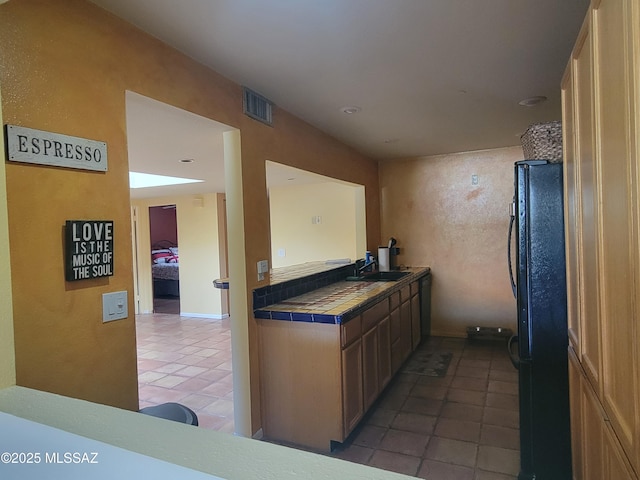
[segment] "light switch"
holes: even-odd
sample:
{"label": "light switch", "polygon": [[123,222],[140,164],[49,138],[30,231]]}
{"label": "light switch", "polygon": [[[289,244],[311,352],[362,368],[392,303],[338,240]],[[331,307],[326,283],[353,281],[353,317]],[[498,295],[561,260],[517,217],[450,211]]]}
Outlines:
{"label": "light switch", "polygon": [[257,265],[258,273],[267,273],[269,269],[268,260],[263,260],[258,262],[257,261]]}
{"label": "light switch", "polygon": [[258,281],[263,281],[265,278],[265,273],[268,273],[269,269],[269,267],[268,260],[262,260],[257,262],[257,271]]}
{"label": "light switch", "polygon": [[124,319],[128,317],[127,291],[121,291],[119,292],[106,293],[102,295],[103,319],[103,323],[115,320]]}

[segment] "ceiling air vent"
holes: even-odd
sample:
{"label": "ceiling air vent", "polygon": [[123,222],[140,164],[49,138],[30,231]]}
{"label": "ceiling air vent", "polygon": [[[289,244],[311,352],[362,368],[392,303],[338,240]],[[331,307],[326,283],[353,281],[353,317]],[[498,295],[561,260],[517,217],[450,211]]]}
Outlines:
{"label": "ceiling air vent", "polygon": [[272,112],[273,104],[264,97],[245,87],[243,87],[243,110],[245,114],[254,119],[271,126],[272,124]]}

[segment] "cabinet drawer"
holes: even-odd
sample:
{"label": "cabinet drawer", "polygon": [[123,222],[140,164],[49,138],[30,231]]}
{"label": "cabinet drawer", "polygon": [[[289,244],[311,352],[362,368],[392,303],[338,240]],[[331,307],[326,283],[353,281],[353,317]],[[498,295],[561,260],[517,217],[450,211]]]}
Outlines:
{"label": "cabinet drawer", "polygon": [[362,321],[361,316],[358,316],[341,325],[341,346],[345,347],[350,344],[355,340],[360,338],[362,331]]}
{"label": "cabinet drawer", "polygon": [[362,332],[366,332],[377,324],[382,319],[389,315],[389,303],[388,299],[384,299],[384,300],[378,303],[364,312],[362,314]]}

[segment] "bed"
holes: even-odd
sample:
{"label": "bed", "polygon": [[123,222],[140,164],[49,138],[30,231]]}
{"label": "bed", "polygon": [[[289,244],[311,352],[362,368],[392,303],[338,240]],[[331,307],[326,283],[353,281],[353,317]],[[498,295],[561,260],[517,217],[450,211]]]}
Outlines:
{"label": "bed", "polygon": [[177,244],[169,241],[163,240],[152,245],[151,255],[152,259],[152,273],[154,293],[154,297],[174,296],[179,297],[179,261],[178,248]]}

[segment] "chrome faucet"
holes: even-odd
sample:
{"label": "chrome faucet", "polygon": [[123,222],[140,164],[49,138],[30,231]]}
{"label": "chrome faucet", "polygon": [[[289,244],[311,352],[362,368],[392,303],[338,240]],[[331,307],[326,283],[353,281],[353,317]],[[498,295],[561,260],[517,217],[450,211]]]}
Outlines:
{"label": "chrome faucet", "polygon": [[373,256],[369,262],[369,263],[364,262],[364,264],[356,269],[357,271],[357,276],[359,276],[366,270],[370,268],[372,272],[373,270],[373,265],[377,265],[377,261]]}

